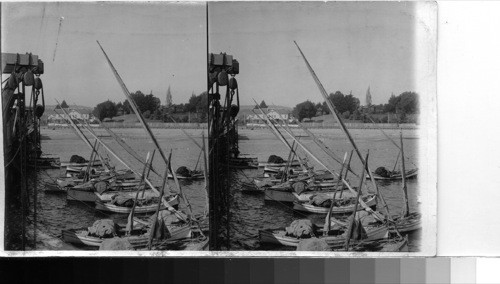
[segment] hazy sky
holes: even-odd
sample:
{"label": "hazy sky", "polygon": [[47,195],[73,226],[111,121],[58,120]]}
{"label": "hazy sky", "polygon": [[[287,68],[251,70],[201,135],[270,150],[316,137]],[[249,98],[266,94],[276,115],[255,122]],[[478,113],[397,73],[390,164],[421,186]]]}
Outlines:
{"label": "hazy sky", "polygon": [[[39,55],[45,64],[45,73],[42,77],[47,104],[55,104],[54,98],[77,104],[92,106],[108,99],[116,102],[126,100],[96,42],[99,40],[130,91],[140,90],[146,93],[152,91],[164,103],[168,86],[170,85],[174,103],[186,103],[194,90],[197,95],[206,89],[206,5],[202,3],[189,4],[167,3],[111,3],[2,3],[2,52],[22,53],[29,52]],[[57,39],[60,18],[64,16],[54,62],[53,57]]]}
{"label": "hazy sky", "polygon": [[291,2],[271,3],[224,3],[210,2],[209,7],[209,42],[210,52],[225,52],[234,56],[240,63],[239,87],[242,104],[252,104],[252,97],[259,102],[263,99],[269,104],[292,106],[307,99],[317,103],[323,100],[300,55],[292,40],[296,40],[328,92],[342,91],[346,95],[351,91],[364,105],[367,88],[371,86],[372,101],[376,104],[386,103],[392,92],[397,95],[405,91],[416,91],[414,81],[414,35],[417,22],[414,16],[414,4],[406,2],[357,2],[333,2],[295,3]]}

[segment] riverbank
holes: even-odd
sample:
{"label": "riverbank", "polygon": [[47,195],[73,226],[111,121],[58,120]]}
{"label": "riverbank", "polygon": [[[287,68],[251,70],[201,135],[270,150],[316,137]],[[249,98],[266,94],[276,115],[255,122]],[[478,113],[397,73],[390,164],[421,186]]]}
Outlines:
{"label": "riverbank", "polygon": [[[377,128],[384,129],[419,129],[419,125],[410,123],[401,124],[393,123],[345,123],[345,126],[349,129],[379,129]],[[302,125],[308,129],[340,129],[340,125],[336,123],[322,122],[303,122]],[[252,128],[265,128],[269,127],[265,124],[251,123],[247,123],[247,124],[239,127],[247,128],[251,129]],[[292,128],[299,128],[298,124],[288,124]]]}

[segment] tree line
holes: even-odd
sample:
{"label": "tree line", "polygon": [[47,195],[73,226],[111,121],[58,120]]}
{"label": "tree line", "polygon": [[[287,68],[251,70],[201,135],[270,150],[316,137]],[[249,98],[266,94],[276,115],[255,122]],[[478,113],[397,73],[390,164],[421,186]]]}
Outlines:
{"label": "tree line", "polygon": [[[396,118],[398,122],[413,122],[409,115],[419,114],[419,103],[418,94],[414,92],[404,92],[397,96],[392,95],[386,104],[373,105],[360,107],[360,100],[351,94],[345,96],[342,92],[338,91],[337,92],[329,94],[328,99],[333,103],[335,107],[344,119],[355,120],[361,120],[365,122],[371,122],[372,120],[376,122],[387,122],[387,114],[392,114]],[[322,115],[331,114],[326,102],[316,104],[308,100],[296,105],[292,112],[293,116],[301,122],[306,118],[310,119]]]}
{"label": "tree line", "polygon": [[[172,122],[172,116],[178,122],[207,122],[208,106],[208,97],[206,91],[197,96],[193,93],[188,102],[184,104],[172,104],[168,106],[162,106],[159,98],[155,97],[152,93],[146,95],[140,91],[137,91],[131,94],[132,98],[145,119],[156,120],[166,122]],[[128,101],[120,102],[116,103],[108,100],[107,101],[97,104],[93,111],[93,115],[101,121],[107,118],[113,118],[121,114],[129,114],[134,112]]]}

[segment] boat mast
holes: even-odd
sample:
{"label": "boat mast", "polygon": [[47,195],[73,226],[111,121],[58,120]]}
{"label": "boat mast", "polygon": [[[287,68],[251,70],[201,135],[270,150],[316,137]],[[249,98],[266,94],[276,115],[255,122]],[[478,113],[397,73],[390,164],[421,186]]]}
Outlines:
{"label": "boat mast", "polygon": [[[357,197],[355,203],[354,209],[352,217],[352,220],[349,225],[346,235],[346,239],[345,248],[347,252],[349,249],[349,243],[352,235],[352,231],[354,224],[358,207],[362,187],[363,183],[363,179],[360,179],[360,183],[359,188],[357,193]],[[363,161],[363,168],[361,173],[361,177],[363,177],[365,172],[365,170],[368,166],[367,161],[368,163],[369,152],[366,154],[366,158]]]}
{"label": "boat mast", "polygon": [[[306,64],[306,65],[318,87],[323,97],[333,116],[334,116],[356,152],[361,162],[364,164],[365,162],[360,151],[350,133],[346,127],[337,110],[333,104],[329,99],[326,91],[319,79],[310,65],[302,51],[296,42],[294,42],[300,52],[302,57]],[[380,193],[377,185],[372,173],[370,169],[368,169],[368,174],[376,191],[377,195],[382,201],[387,214],[389,218],[391,218],[387,204],[383,197]],[[365,179],[362,175],[359,179]]]}
{"label": "boat mast", "polygon": [[402,177],[402,187],[404,195],[405,207],[403,214],[403,217],[408,217],[409,215],[409,207],[407,191],[406,174],[405,168],[404,153],[403,144],[403,140],[402,129],[400,132],[401,157]]}

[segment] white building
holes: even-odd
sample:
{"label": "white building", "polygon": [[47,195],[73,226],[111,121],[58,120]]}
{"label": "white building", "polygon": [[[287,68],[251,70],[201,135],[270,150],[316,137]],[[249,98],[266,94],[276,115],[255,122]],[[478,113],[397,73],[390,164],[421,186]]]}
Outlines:
{"label": "white building", "polygon": [[[265,111],[269,117],[275,120],[289,120],[292,118],[290,115],[288,110],[263,109],[264,113]],[[260,110],[255,110],[255,114],[249,114],[246,118],[247,123],[256,123],[263,122],[266,120],[264,116],[260,113]]]}
{"label": "white building", "polygon": [[68,118],[68,116],[72,119],[77,121],[80,120],[90,121],[94,119],[93,115],[87,110],[65,109],[68,114],[68,115],[62,111],[64,110],[59,109],[56,113],[50,114],[47,118],[48,123],[66,123]]}

